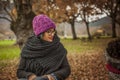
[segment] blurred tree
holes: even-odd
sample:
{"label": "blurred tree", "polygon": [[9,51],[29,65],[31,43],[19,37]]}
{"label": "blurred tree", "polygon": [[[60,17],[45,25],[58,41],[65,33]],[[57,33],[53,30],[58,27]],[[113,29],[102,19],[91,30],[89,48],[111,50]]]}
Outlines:
{"label": "blurred tree", "polygon": [[119,18],[120,20],[120,0],[96,0],[95,5],[96,3],[96,5],[101,11],[105,13],[110,17],[111,17],[112,21],[112,36],[113,38],[117,37],[116,32],[116,24],[117,22],[120,26]]}
{"label": "blurred tree", "polygon": [[[11,26],[10,27],[11,29],[15,34],[17,38],[17,41],[16,41],[20,48],[22,48],[22,47],[24,43],[28,37],[32,32],[32,20],[35,15],[32,10],[32,4],[30,3],[33,3],[29,0],[13,0],[14,4],[13,2],[14,6],[15,7],[11,10],[10,11],[6,5],[3,5],[3,8],[5,12],[9,15],[10,19],[7,17],[5,17],[1,16],[0,18],[3,18],[11,22]],[[5,1],[7,2],[9,1],[10,3],[10,0]]]}
{"label": "blurred tree", "polygon": [[120,0],[118,2],[118,8],[116,21],[119,25],[120,27]]}
{"label": "blurred tree", "polygon": [[[41,14],[45,14],[47,15],[55,21],[56,23],[67,22],[71,24],[71,28],[73,36],[73,39],[77,39],[77,36],[75,31],[75,27],[74,25],[77,17],[80,16],[85,23],[87,28],[88,36],[89,40],[91,40],[91,37],[89,29],[89,16],[94,14],[97,13],[96,8],[92,3],[95,1],[93,0],[32,0],[34,1],[28,0],[13,0],[14,8],[11,10],[10,11],[6,5],[3,6],[4,11],[10,16],[10,19],[6,17],[2,17],[2,15],[0,18],[3,18],[11,22],[11,28],[15,34],[17,38],[17,42],[21,48],[24,43],[29,35],[31,34],[32,30],[32,20],[35,15]],[[5,1],[8,2],[10,2],[10,0]],[[1,1],[3,0],[0,0]]]}
{"label": "blurred tree", "polygon": [[[66,0],[62,0],[61,2],[59,1],[58,5],[60,9],[59,8],[59,12],[61,12],[60,17],[64,18],[63,19],[63,22],[68,22],[71,26],[72,33],[73,35],[73,39],[77,39],[77,37],[75,29],[75,24],[76,18],[80,15],[77,13],[78,9],[75,4],[77,2],[74,0],[70,0],[72,1]],[[61,4],[60,5],[60,3],[61,3]],[[63,5],[64,5],[64,6],[63,7]],[[63,15],[63,16],[62,17],[62,15]]]}
{"label": "blurred tree", "polygon": [[90,16],[99,14],[99,12],[96,7],[95,7],[93,2],[95,1],[93,0],[78,0],[78,2],[76,3],[79,9],[79,12],[78,12],[82,20],[86,25],[87,32],[88,36],[88,38],[91,42],[92,39],[89,28]]}
{"label": "blurred tree", "polygon": [[42,13],[46,14],[53,19],[56,23],[67,22],[71,24],[71,28],[73,36],[73,39],[77,39],[77,36],[75,30],[74,24],[75,20],[77,17],[75,14],[77,13],[77,7],[75,7],[74,2],[76,1],[72,0],[73,1],[65,0],[35,0],[38,1],[34,6],[34,10],[36,13],[37,14]]}

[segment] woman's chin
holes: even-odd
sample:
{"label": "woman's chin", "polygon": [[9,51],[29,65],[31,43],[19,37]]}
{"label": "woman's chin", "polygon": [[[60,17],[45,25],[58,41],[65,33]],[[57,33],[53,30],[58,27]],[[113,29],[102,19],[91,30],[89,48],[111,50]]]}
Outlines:
{"label": "woman's chin", "polygon": [[52,42],[54,40],[49,39],[48,42]]}

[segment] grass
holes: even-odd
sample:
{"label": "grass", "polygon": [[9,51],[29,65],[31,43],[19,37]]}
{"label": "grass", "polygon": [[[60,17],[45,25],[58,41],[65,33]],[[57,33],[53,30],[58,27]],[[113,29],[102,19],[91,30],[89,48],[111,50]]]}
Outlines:
{"label": "grass", "polygon": [[20,50],[19,47],[14,45],[15,41],[7,40],[2,40],[4,41],[0,41],[0,60],[7,60],[17,58],[19,57]]}
{"label": "grass", "polygon": [[[82,41],[79,39],[75,40],[69,39],[61,39],[61,41],[66,49],[67,49],[68,53],[68,59],[71,66],[71,74],[69,78],[66,80],[89,80],[87,79],[94,80],[107,80],[109,79],[105,79],[107,75],[107,74],[106,70],[104,66],[105,62],[104,59],[103,52],[106,47],[107,43],[111,40],[113,40],[110,38],[106,38],[102,39],[95,39],[91,42],[86,41]],[[20,55],[20,50],[18,46],[12,45],[16,42],[15,41],[5,40],[4,41],[0,41],[0,75],[0,80],[15,80],[17,79],[16,74],[16,69],[18,65],[19,59],[18,59]],[[97,66],[98,65],[100,66]]]}
{"label": "grass", "polygon": [[100,49],[101,51],[101,49],[104,50],[105,49],[107,44],[111,39],[112,38],[109,38],[105,39],[95,39],[91,42],[85,41],[81,41],[80,39],[76,40],[68,39],[64,40],[66,39],[62,39],[61,42],[64,44],[65,48],[69,51],[67,52],[71,54],[74,53],[79,53],[77,54],[81,53],[82,55],[82,53],[95,51]]}
{"label": "grass", "polygon": [[[80,54],[79,53],[83,54],[82,53],[94,51],[100,49],[104,49],[105,48],[107,43],[112,39],[108,38],[106,39],[95,39],[91,42],[85,41],[84,42],[79,39],[75,40],[69,39],[61,39],[61,41],[65,47],[67,49],[68,53],[72,54],[76,53]],[[7,60],[17,58],[20,56],[20,50],[18,46],[12,45],[16,42],[13,40],[2,40],[4,41],[0,41],[0,60]]]}

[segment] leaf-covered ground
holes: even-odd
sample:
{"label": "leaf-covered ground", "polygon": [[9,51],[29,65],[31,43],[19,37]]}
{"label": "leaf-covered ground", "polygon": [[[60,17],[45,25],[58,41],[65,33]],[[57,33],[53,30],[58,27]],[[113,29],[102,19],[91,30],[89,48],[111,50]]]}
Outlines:
{"label": "leaf-covered ground", "polygon": [[79,54],[69,56],[69,60],[71,65],[71,71],[72,69],[71,73],[72,72],[68,80],[108,80],[108,75],[107,71],[105,67],[105,60],[104,56],[101,51],[99,52],[94,52],[89,54],[89,53],[85,55],[84,54],[82,55],[77,55]]}
{"label": "leaf-covered ground", "polygon": [[[62,42],[65,46],[65,47],[68,51],[68,58],[71,68],[71,74],[67,80],[108,80],[108,75],[107,71],[105,67],[105,61],[104,50],[107,44],[110,40],[111,39],[104,40],[106,39],[100,39],[102,40],[98,40],[91,43],[89,42],[82,42],[79,40],[74,41],[70,40],[62,40]],[[17,53],[17,57],[12,58],[14,59],[8,58],[9,59],[0,57],[0,80],[17,80],[16,75],[16,71],[18,64],[19,60],[18,55]],[[3,49],[3,48],[0,43],[0,50]],[[16,46],[14,50],[17,49]],[[0,56],[1,54],[3,55],[0,51]],[[11,55],[7,56],[10,57],[10,56]],[[11,49],[11,46],[10,47]]]}
{"label": "leaf-covered ground", "polygon": [[[68,79],[69,80],[108,80],[107,73],[107,71],[105,67],[105,60],[104,56],[101,51],[97,52],[91,53],[84,55],[85,54],[80,55],[78,54],[72,55],[68,55],[69,62],[71,66],[71,74]],[[5,64],[6,62],[7,66],[4,66],[0,67],[0,80],[16,80],[16,70],[18,62],[18,59],[14,59],[14,60],[2,62],[3,63]]]}

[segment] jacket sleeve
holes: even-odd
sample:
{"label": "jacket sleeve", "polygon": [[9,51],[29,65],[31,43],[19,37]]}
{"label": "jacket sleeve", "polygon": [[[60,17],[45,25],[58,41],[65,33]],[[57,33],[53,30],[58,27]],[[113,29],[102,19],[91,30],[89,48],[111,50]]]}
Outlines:
{"label": "jacket sleeve", "polygon": [[26,63],[26,62],[25,58],[21,58],[20,61],[17,71],[17,76],[19,79],[22,78],[26,78],[26,79],[31,75],[35,73],[27,72],[25,71]]}
{"label": "jacket sleeve", "polygon": [[71,71],[70,66],[66,57],[64,58],[66,59],[64,59],[62,64],[59,70],[51,74],[54,74],[56,76],[56,80],[64,80],[70,75]]}

